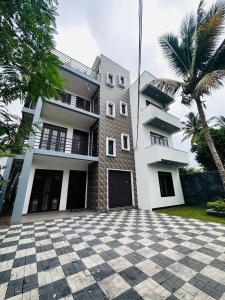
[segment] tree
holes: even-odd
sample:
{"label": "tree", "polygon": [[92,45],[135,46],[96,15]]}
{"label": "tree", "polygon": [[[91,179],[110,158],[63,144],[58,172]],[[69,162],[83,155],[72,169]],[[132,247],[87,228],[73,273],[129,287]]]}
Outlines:
{"label": "tree", "polygon": [[220,116],[215,118],[216,120],[216,124],[215,124],[217,127],[225,129],[225,116]]}
{"label": "tree", "polygon": [[[196,143],[198,139],[198,135],[202,130],[203,128],[201,124],[201,119],[200,121],[199,115],[192,112],[190,112],[184,117],[186,117],[186,121],[183,121],[181,122],[183,126],[182,131],[183,129],[183,137],[182,141],[191,138],[191,144]],[[213,118],[208,119],[207,122],[209,125],[214,119],[215,121],[215,117],[211,117]]]}
{"label": "tree", "polygon": [[182,167],[184,168],[179,168],[179,173],[182,175],[186,175],[200,173],[201,171],[201,169],[192,167]]}
{"label": "tree", "polygon": [[[196,104],[207,144],[213,158],[214,163],[219,172],[225,189],[225,171],[224,166],[211,136],[204,109],[204,102],[203,97],[211,94],[211,91],[222,86],[225,75],[225,40],[222,35],[224,32],[225,10],[225,2],[218,0],[206,11],[203,0],[201,0],[196,15],[191,14],[184,19],[181,25],[179,37],[171,33],[161,36],[159,41],[162,49],[171,67],[183,81],[167,79],[163,79],[154,80],[153,84],[164,91],[174,95],[181,91],[182,103],[190,106],[193,101]],[[222,43],[220,41],[222,37]]]}
{"label": "tree", "polygon": [[7,104],[19,98],[23,101],[28,98],[35,101],[40,97],[44,98],[50,98],[56,95],[56,89],[63,89],[63,83],[59,73],[60,62],[57,56],[52,53],[54,46],[54,35],[56,26],[55,21],[57,5],[57,0],[9,0],[11,1],[0,0],[0,35],[1,39],[0,46],[0,97],[1,101]]}
{"label": "tree", "polygon": [[[206,170],[215,170],[216,166],[211,154],[205,138],[204,132],[203,131],[199,133],[198,137],[198,141],[197,143],[192,145],[191,152],[195,153],[195,157],[198,163]],[[215,146],[221,159],[223,164],[225,163],[225,146],[224,148],[225,142],[225,129],[210,128],[210,133],[213,140],[215,144]]]}
{"label": "tree", "polygon": [[186,115],[186,121],[184,121],[182,122],[183,128],[182,126],[183,133],[183,137],[182,141],[191,138],[191,144],[195,143],[197,139],[198,134],[201,132],[202,128],[201,122],[199,118],[198,114],[193,114],[195,113],[191,112],[187,114]]}

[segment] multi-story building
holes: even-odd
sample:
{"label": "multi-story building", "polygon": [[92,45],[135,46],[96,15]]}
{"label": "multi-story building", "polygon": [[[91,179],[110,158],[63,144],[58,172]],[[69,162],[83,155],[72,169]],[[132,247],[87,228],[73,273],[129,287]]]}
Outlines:
{"label": "multi-story building", "polygon": [[37,103],[27,101],[22,109],[23,119],[37,125],[36,134],[31,135],[29,139],[30,148],[24,153],[8,159],[3,179],[9,179],[9,185],[2,188],[2,199],[5,199],[4,205],[6,210],[12,210],[12,222],[18,222],[22,214],[38,212],[90,208],[101,212],[112,208],[130,206],[137,206],[134,154],[133,149],[130,105],[129,98],[130,75],[128,71],[103,55],[96,58],[92,69],[57,51],[56,52],[62,62],[60,73],[66,79],[63,93],[59,90],[56,98],[43,101],[39,99]]}
{"label": "multi-story building", "polygon": [[140,76],[140,90],[139,111],[138,108],[138,82],[136,81],[130,88],[130,99],[132,120],[133,134],[135,153],[135,159],[137,183],[138,206],[142,209],[149,209],[184,204],[182,189],[179,174],[178,168],[188,164],[188,156],[186,152],[174,148],[172,135],[181,130],[181,124],[179,120],[168,112],[169,106],[174,100],[171,96],[153,86],[150,82],[156,78],[146,71]]}
{"label": "multi-story building", "polygon": [[8,158],[3,179],[8,180],[8,184],[3,184],[0,202],[0,212],[4,201],[4,210],[12,213],[11,222],[18,222],[23,214],[38,212],[71,210],[89,208],[101,212],[120,207],[133,206],[150,210],[154,208],[183,204],[184,200],[179,176],[178,167],[187,165],[188,161],[187,153],[173,148],[172,135],[181,129],[181,123],[177,118],[167,112],[174,99],[150,84],[154,78],[150,73],[144,72],[141,76],[139,110],[138,115],[138,85],[137,81],[130,86],[130,72],[103,55],[96,58],[92,68],[88,67],[60,52],[55,50],[62,63],[60,73],[65,80],[64,91],[58,91],[56,98],[43,101],[39,99],[37,103],[27,101],[22,109],[23,120],[37,125],[35,134],[31,134],[29,141],[30,148],[23,154],[18,154],[13,158]]}

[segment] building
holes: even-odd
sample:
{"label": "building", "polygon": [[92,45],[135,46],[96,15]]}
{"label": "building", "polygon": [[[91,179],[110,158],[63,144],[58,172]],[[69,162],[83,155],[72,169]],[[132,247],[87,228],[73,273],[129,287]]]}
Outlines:
{"label": "building", "polygon": [[178,169],[188,164],[188,157],[187,153],[174,148],[172,135],[181,130],[181,124],[179,120],[168,112],[169,106],[175,100],[170,96],[150,84],[154,78],[151,74],[145,71],[140,78],[139,122],[137,122],[138,116],[138,82],[136,81],[130,88],[130,97],[132,121],[133,135],[135,150],[135,159],[137,183],[138,208],[150,210],[154,208],[170,206],[184,204],[182,189]]}
{"label": "building", "polygon": [[3,186],[2,191],[2,200],[5,199],[3,208],[7,211],[11,211],[12,215],[11,222],[18,222],[23,214],[38,212],[89,208],[102,212],[112,208],[131,206],[137,206],[135,170],[129,97],[130,75],[128,71],[103,55],[97,57],[91,69],[61,52],[54,50],[62,62],[61,75],[66,79],[65,86],[65,91],[59,91],[55,99],[50,99],[43,102],[40,98],[36,104],[28,100],[22,109],[23,119],[39,126],[35,134],[30,136],[29,141],[30,149],[26,150],[26,154],[18,154],[13,158],[8,159],[3,179],[9,180],[9,187]]}

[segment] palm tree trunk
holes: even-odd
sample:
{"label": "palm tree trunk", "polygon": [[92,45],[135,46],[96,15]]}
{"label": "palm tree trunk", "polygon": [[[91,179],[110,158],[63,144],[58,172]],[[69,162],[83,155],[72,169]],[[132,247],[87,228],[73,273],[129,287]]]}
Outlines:
{"label": "palm tree trunk", "polygon": [[216,149],[210,133],[208,125],[206,119],[204,110],[201,102],[200,99],[195,99],[197,106],[199,115],[202,125],[206,141],[209,149],[213,158],[215,164],[219,172],[223,184],[224,190],[225,188],[225,169],[218,153]]}

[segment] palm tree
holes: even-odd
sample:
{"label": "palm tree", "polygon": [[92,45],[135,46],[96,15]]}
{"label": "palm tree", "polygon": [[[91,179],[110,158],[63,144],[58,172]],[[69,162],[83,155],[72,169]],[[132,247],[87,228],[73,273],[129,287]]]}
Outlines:
{"label": "palm tree", "polygon": [[225,116],[220,116],[215,118],[216,120],[216,124],[214,124],[218,127],[222,129],[225,129]]}
{"label": "palm tree", "polygon": [[[185,115],[186,119],[186,121],[183,121],[181,122],[183,126],[182,128],[183,132],[183,137],[182,142],[187,139],[191,138],[191,144],[196,143],[197,143],[199,133],[203,130],[202,124],[198,114],[196,114],[193,112],[189,112],[189,113]],[[216,119],[217,119],[216,117],[212,117],[206,121],[209,124]]]}
{"label": "palm tree", "polygon": [[216,149],[210,133],[205,114],[203,96],[210,95],[212,90],[222,86],[225,75],[225,38],[221,40],[221,36],[224,32],[225,10],[225,2],[218,0],[207,11],[204,6],[204,0],[201,0],[195,17],[192,13],[184,19],[181,25],[179,37],[171,33],[161,36],[159,41],[162,49],[170,65],[177,75],[181,77],[182,81],[167,79],[157,79],[153,81],[154,85],[173,95],[180,92],[183,104],[190,105],[194,101],[197,106],[199,116],[208,146],[225,188],[225,169]]}
{"label": "palm tree", "polygon": [[187,139],[191,138],[191,144],[195,143],[197,139],[198,134],[202,131],[202,127],[201,122],[199,118],[198,114],[193,114],[195,113],[191,112],[187,114],[186,115],[186,121],[181,122],[183,126],[182,128],[183,132],[183,137],[182,142]]}

